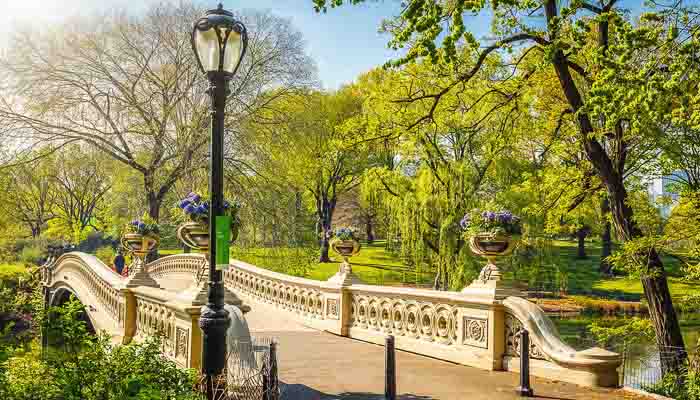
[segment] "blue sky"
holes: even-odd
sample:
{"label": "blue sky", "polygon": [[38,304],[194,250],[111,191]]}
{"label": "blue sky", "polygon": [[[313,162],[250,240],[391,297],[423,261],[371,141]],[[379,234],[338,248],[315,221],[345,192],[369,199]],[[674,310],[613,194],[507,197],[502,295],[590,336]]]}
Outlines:
{"label": "blue sky", "polygon": [[[378,33],[378,28],[382,19],[397,14],[400,7],[399,0],[370,1],[358,6],[330,9],[326,14],[314,12],[312,0],[223,0],[225,8],[232,10],[249,8],[268,9],[278,15],[291,19],[295,27],[303,33],[309,53],[316,61],[321,81],[325,87],[334,89],[342,84],[354,80],[358,75],[395,57],[396,53],[386,47],[389,37]],[[145,8],[147,4],[159,2],[162,0],[0,0],[0,38],[11,31],[12,27],[27,21],[42,22],[59,22],[67,17],[102,12],[116,8],[124,8],[136,13]],[[217,0],[201,1],[206,7],[215,8]],[[485,32],[487,21],[473,21],[480,27],[479,31]]]}
{"label": "blue sky", "polygon": [[[378,28],[382,19],[397,14],[400,8],[400,0],[391,0],[369,1],[362,5],[328,10],[328,14],[317,14],[313,9],[312,0],[223,0],[225,8],[232,10],[249,8],[268,9],[281,16],[291,19],[295,27],[303,33],[309,53],[316,61],[321,81],[325,87],[333,89],[356,78],[361,73],[381,64],[398,55],[386,47],[389,37],[378,33]],[[115,8],[124,9],[137,13],[151,3],[163,2],[165,0],[0,0],[0,38],[10,32],[13,26],[31,21],[36,22],[59,22],[67,17],[102,12]],[[488,35],[490,20],[486,17],[471,17],[466,20],[467,28],[480,37]],[[622,2],[624,7],[636,8],[641,1],[627,0]],[[215,8],[217,0],[208,0],[201,3],[210,8]]]}

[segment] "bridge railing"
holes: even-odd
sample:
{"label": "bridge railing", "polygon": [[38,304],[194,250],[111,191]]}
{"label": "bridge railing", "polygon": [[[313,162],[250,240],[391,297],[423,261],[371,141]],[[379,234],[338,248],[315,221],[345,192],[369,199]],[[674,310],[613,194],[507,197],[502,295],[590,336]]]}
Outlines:
{"label": "bridge railing", "polygon": [[492,370],[519,370],[519,331],[525,327],[531,334],[531,373],[538,376],[590,386],[615,386],[619,383],[617,369],[621,362],[620,355],[596,348],[583,351],[576,351],[561,341],[555,326],[538,306],[522,298],[485,295],[477,291],[451,292],[337,282],[357,282],[353,279],[343,280],[315,281],[268,271],[240,261],[233,261],[230,268],[224,272],[224,284],[237,294],[259,302],[271,304],[307,326],[345,336],[383,345],[386,335],[394,335],[396,348],[461,364]]}
{"label": "bridge railing", "polygon": [[[107,332],[117,341],[126,344],[134,340],[143,340],[148,337],[159,336],[162,341],[164,355],[170,358],[183,367],[199,368],[201,360],[201,335],[198,325],[200,306],[194,306],[177,298],[176,293],[158,288],[142,286],[131,286],[128,278],[122,277],[95,257],[84,253],[73,252],[64,255],[42,266],[42,277],[47,305],[56,305],[61,299],[63,293],[71,293],[83,304],[93,326],[98,330]],[[182,273],[188,277],[195,273],[204,258],[193,256],[177,260],[177,264],[164,273]]]}
{"label": "bridge railing", "polygon": [[[349,275],[318,281],[289,276],[262,269],[243,262],[235,261],[224,273],[224,285],[232,292],[250,300],[269,304],[309,327],[383,345],[386,334],[394,335],[396,348],[449,361],[490,370],[517,370],[519,366],[519,331],[524,328],[530,332],[531,373],[542,377],[591,386],[614,386],[618,384],[617,368],[621,363],[621,355],[595,348],[577,352],[561,341],[555,326],[538,306],[524,299],[479,289],[454,292],[366,285]],[[154,287],[132,286],[93,257],[76,253],[61,256],[47,274],[46,286],[51,290],[70,286],[85,305],[96,303],[97,315],[106,314],[125,342],[157,334],[163,337],[164,353],[183,366],[197,368],[200,364],[201,334],[198,324],[200,307],[174,291],[191,285],[201,273],[204,260],[200,254],[169,256],[148,265],[145,270],[165,282],[178,285],[167,290]],[[201,292],[201,287],[195,284],[195,294]]]}
{"label": "bridge railing", "polygon": [[90,306],[87,311],[95,325],[104,325],[95,323],[98,313],[102,319],[106,316],[115,325],[123,328],[126,317],[124,297],[121,292],[124,286],[125,280],[94,256],[82,253],[73,252],[65,254],[49,263],[42,266],[42,279],[45,287],[51,289],[56,293],[61,289],[70,291],[77,296],[79,291],[86,306]]}
{"label": "bridge railing", "polygon": [[201,334],[198,324],[200,313],[200,306],[193,306],[175,299],[172,292],[157,288],[145,287],[136,287],[130,289],[127,295],[127,302],[132,310],[134,324],[133,337],[138,340],[143,340],[149,337],[157,336],[161,337],[163,354],[175,361],[179,365],[192,368],[199,368],[201,360]]}

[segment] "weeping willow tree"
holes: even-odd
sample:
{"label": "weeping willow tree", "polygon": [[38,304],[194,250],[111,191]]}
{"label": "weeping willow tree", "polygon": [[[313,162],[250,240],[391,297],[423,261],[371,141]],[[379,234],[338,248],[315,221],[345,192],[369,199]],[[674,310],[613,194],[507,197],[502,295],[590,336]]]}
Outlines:
{"label": "weeping willow tree", "polygon": [[424,101],[402,102],[403,98],[414,98],[421,92],[427,93],[442,86],[447,87],[445,65],[426,62],[409,65],[398,71],[373,71],[360,79],[360,87],[367,91],[363,117],[369,137],[361,139],[367,142],[381,141],[391,157],[384,156],[386,162],[365,172],[361,190],[366,199],[380,203],[389,219],[389,238],[400,241],[400,254],[417,266],[426,264],[436,271],[434,288],[444,290],[461,288],[479,270],[461,236],[459,221],[468,210],[493,201],[490,182],[497,165],[512,155],[520,125],[530,118],[519,94],[521,87],[510,83],[507,68],[499,66],[495,59],[487,62],[488,66],[480,71],[481,79],[458,91],[446,92],[439,104],[427,96]]}

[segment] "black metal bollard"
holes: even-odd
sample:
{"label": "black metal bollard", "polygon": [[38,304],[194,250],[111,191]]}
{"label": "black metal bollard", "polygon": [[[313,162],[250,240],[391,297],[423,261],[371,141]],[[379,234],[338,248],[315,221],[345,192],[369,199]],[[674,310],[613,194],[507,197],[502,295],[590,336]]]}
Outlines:
{"label": "black metal bollard", "polygon": [[385,346],[385,400],[396,400],[396,376],[395,353],[395,346],[394,337],[390,335],[386,337]]}
{"label": "black metal bollard", "polygon": [[273,340],[269,347],[270,355],[269,380],[268,378],[269,387],[269,391],[268,400],[278,400],[279,398],[278,365],[277,367],[276,348],[276,344]]}
{"label": "black metal bollard", "polygon": [[533,397],[533,391],[530,385],[529,372],[529,351],[530,347],[528,331],[523,328],[519,333],[520,337],[520,385],[517,389],[517,393],[522,397]]}

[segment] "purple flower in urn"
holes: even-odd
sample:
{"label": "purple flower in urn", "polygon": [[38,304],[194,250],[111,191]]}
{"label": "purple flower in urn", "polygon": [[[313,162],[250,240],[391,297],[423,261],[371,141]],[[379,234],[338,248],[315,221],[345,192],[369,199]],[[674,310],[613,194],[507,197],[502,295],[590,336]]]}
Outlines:
{"label": "purple flower in urn", "polygon": [[189,203],[183,209],[184,212],[188,214],[191,214],[195,212],[196,211],[196,207],[193,204]]}
{"label": "purple flower in urn", "polygon": [[470,223],[470,218],[469,214],[465,214],[461,220],[460,223],[460,227],[461,225],[462,229],[467,229]]}
{"label": "purple flower in urn", "polygon": [[486,210],[482,211],[475,210],[471,213],[467,213],[459,223],[467,236],[477,234],[506,235],[520,234],[520,219],[507,210],[493,211]]}

